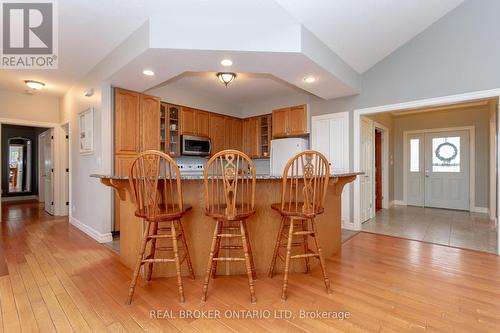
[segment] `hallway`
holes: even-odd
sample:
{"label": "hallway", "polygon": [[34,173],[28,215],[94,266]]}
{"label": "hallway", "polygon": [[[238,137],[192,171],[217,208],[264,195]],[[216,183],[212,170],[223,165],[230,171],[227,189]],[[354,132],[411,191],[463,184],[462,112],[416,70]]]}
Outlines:
{"label": "hallway", "polygon": [[[396,332],[430,329],[446,332],[492,332],[500,330],[498,315],[500,307],[498,286],[500,282],[500,258],[494,255],[360,232],[344,243],[342,255],[326,260],[332,284],[332,294],[325,294],[317,266],[309,275],[299,272],[291,274],[289,300],[285,302],[280,301],[281,273],[272,279],[260,275],[256,282],[257,304],[250,304],[247,293],[243,292],[246,276],[217,276],[207,302],[200,302],[202,278],[198,275],[197,280],[185,279],[186,303],[178,303],[175,278],[162,278],[149,285],[140,280],[134,302],[129,306],[125,304],[131,272],[120,263],[116,254],[106,246],[97,243],[69,224],[66,218],[51,217],[36,203],[3,205],[5,221],[1,223],[0,261],[9,269],[4,269],[0,277],[0,332],[38,331],[43,332],[106,332],[136,332],[140,331],[173,332],[290,332],[375,331],[384,330]],[[274,311],[279,309],[291,311],[294,316],[290,318],[251,319],[247,320],[222,317],[217,319],[197,318],[183,319],[178,317],[179,311],[198,310],[237,311]],[[346,319],[305,319],[298,316],[300,310],[319,310],[350,313]],[[175,318],[152,319],[151,310],[172,311]]]}
{"label": "hallway", "polygon": [[364,231],[438,244],[493,253],[497,252],[497,235],[494,222],[490,220],[488,214],[472,213],[461,211],[405,206],[395,206],[389,209],[383,209],[378,211],[375,217],[362,224],[362,231]]}

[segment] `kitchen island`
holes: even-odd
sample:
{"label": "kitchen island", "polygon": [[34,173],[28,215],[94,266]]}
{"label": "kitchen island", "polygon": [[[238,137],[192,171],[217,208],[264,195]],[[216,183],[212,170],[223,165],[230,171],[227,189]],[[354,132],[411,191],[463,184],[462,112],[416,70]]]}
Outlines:
{"label": "kitchen island", "polygon": [[[280,223],[280,215],[275,211],[271,209],[271,204],[280,202],[282,178],[278,176],[258,175],[256,183],[255,200],[255,206],[256,214],[248,220],[249,233],[257,274],[267,274],[272,257],[274,246]],[[204,214],[204,186],[202,175],[187,175],[182,177],[182,184],[184,203],[189,204],[193,207],[182,219],[184,229],[195,274],[200,277],[205,274],[215,222]],[[130,191],[128,177],[101,175],[94,174],[90,177],[99,178],[104,185],[114,188],[120,198],[118,207],[120,223],[120,256],[121,262],[130,268],[134,267],[141,241],[143,222],[134,215],[135,207]],[[344,186],[363,173],[357,172],[332,175],[325,203],[325,212],[316,218],[318,229],[318,233],[323,252],[327,258],[341,251],[341,197]],[[217,269],[217,274],[246,274],[245,264],[241,263],[234,263],[220,262]],[[175,276],[175,265],[163,264],[154,266],[153,276]],[[304,270],[304,263],[300,260],[294,260],[292,268],[296,271]],[[276,271],[280,272],[284,264],[278,260]],[[166,252],[157,252],[158,257],[165,256]],[[317,265],[316,261],[312,260],[311,265]],[[188,270],[183,266],[184,274]]]}

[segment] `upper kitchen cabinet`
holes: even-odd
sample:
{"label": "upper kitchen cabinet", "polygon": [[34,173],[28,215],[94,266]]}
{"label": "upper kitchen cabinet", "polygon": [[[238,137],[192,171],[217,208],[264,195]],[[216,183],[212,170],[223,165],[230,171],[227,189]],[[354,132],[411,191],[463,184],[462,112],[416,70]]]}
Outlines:
{"label": "upper kitchen cabinet", "polygon": [[182,107],[181,114],[181,122],[180,129],[182,135],[191,135],[208,137],[210,134],[210,125],[209,114],[208,112],[186,107]]}
{"label": "upper kitchen cabinet", "polygon": [[210,133],[210,113],[205,111],[197,110],[196,116],[197,128],[197,134],[198,136],[209,137]]}
{"label": "upper kitchen cabinet", "polygon": [[114,89],[115,123],[115,148],[115,154],[136,154],[140,148],[140,114],[139,114],[141,99],[141,94],[123,89],[116,88]]}
{"label": "upper kitchen cabinet", "polygon": [[273,138],[297,136],[307,135],[309,130],[308,125],[308,120],[307,105],[300,105],[296,106],[273,110],[272,115],[272,134]]}
{"label": "upper kitchen cabinet", "polygon": [[160,128],[161,134],[161,150],[174,157],[176,156],[180,156],[180,112],[181,107],[179,106],[165,103],[161,103],[161,124]]}
{"label": "upper kitchen cabinet", "polygon": [[230,117],[225,117],[225,138],[224,149],[231,149],[242,150],[242,142],[243,120],[238,118]]}
{"label": "upper kitchen cabinet", "polygon": [[141,95],[140,111],[140,115],[141,140],[140,149],[141,151],[152,150],[160,150],[160,98],[152,96],[145,95]]}
{"label": "upper kitchen cabinet", "polygon": [[209,136],[211,140],[211,150],[212,154],[214,154],[225,149],[225,125],[227,117],[214,113],[210,113],[209,118],[210,129],[209,130]]}
{"label": "upper kitchen cabinet", "polygon": [[254,117],[252,118],[248,118],[243,120],[243,150],[249,157],[254,158],[260,158],[260,142],[259,138],[260,132],[260,117]]}
{"label": "upper kitchen cabinet", "polygon": [[114,107],[115,129],[114,133],[115,167],[115,173],[118,175],[127,175],[128,171],[127,167],[139,152],[147,150],[159,150],[161,138],[160,133],[161,121],[160,102],[160,98],[118,88],[114,88]]}

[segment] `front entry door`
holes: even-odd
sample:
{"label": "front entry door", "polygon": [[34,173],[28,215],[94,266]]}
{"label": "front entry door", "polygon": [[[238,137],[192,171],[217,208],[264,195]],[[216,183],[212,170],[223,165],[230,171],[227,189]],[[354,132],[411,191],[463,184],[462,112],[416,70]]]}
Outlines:
{"label": "front entry door", "polygon": [[455,132],[425,133],[425,207],[431,207],[464,210],[470,210],[469,195],[469,169],[470,165],[469,138],[469,131],[457,131]]}

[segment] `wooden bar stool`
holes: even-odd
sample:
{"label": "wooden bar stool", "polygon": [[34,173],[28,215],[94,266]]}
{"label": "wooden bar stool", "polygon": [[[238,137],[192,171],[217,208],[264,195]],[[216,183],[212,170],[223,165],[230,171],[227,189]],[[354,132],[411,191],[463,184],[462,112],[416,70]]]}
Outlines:
{"label": "wooden bar stool", "polygon": [[[324,205],[330,173],[328,160],[319,151],[307,150],[296,155],[289,160],[284,168],[282,184],[281,203],[272,204],[272,208],[280,213],[282,218],[269,271],[269,277],[273,277],[277,258],[282,259],[285,263],[282,293],[282,299],[287,300],[288,277],[291,259],[304,259],[307,273],[310,269],[309,258],[319,258],[327,294],[330,290],[330,284],[323,255],[318,238],[315,217],[324,212]],[[309,236],[315,240],[316,253],[309,248]],[[294,247],[302,248],[304,253],[292,255],[292,251]],[[281,247],[286,247],[285,258],[280,252]],[[283,239],[287,243],[282,243]]]}
{"label": "wooden bar stool", "polygon": [[[191,276],[194,280],[194,274],[186,240],[181,221],[182,216],[192,207],[183,203],[180,171],[175,161],[168,155],[158,151],[151,150],[140,153],[133,162],[129,170],[129,181],[136,207],[135,215],[143,220],[144,230],[141,245],[129,290],[127,304],[131,303],[141,266],[146,263],[145,274],[145,280],[150,282],[152,275],[153,263],[161,263],[174,262],[176,266],[177,282],[180,302],[184,302],[184,296],[181,272],[181,265],[185,260]],[[173,253],[173,258],[155,258],[156,251],[164,251]],[[172,241],[172,246],[157,246],[157,240],[163,239]],[[145,257],[146,247],[150,242],[149,254]],[[183,257],[179,256],[179,249],[183,250]]]}
{"label": "wooden bar stool", "polygon": [[[207,163],[204,172],[205,198],[205,213],[216,221],[202,294],[202,302],[206,299],[210,277],[215,278],[218,261],[245,261],[252,304],[256,302],[254,287],[254,279],[256,279],[255,269],[246,220],[254,214],[255,177],[256,173],[254,163],[246,154],[236,150],[225,150],[215,154]],[[243,256],[235,257],[220,257],[220,249],[227,250],[243,250]],[[241,239],[241,244],[221,245],[221,239]]]}

